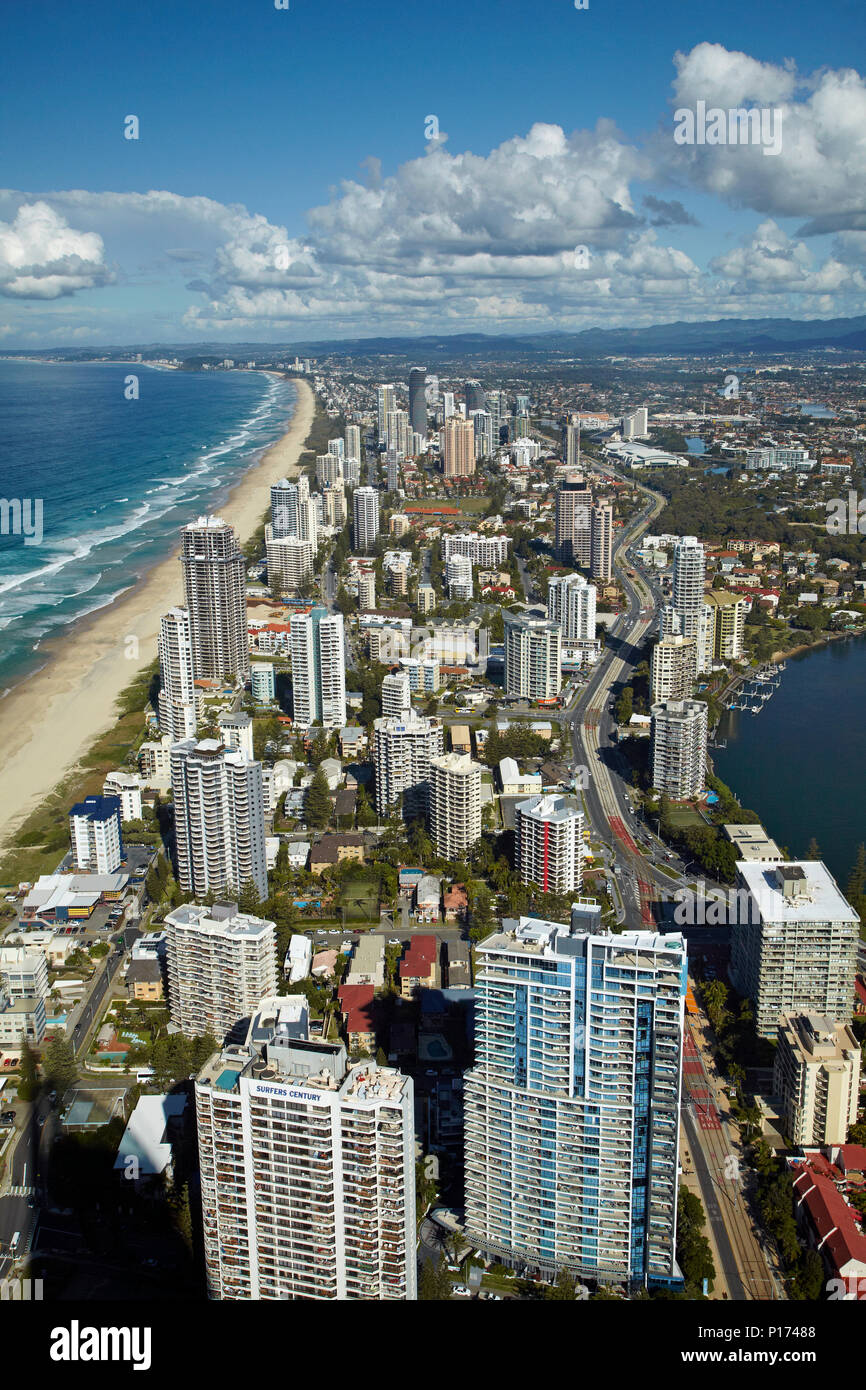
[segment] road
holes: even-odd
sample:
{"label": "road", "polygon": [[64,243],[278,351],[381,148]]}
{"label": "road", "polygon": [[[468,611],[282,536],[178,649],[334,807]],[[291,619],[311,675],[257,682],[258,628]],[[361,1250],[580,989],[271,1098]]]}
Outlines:
{"label": "road", "polygon": [[682,1118],[713,1237],[731,1298],[737,1301],[767,1301],[786,1297],[771,1251],[765,1249],[748,1210],[747,1193],[754,1179],[738,1130],[731,1118],[728,1098],[714,1064],[707,1037],[707,1024],[703,1015],[687,1018],[683,1074]]}
{"label": "road", "polygon": [[673,881],[654,866],[636,846],[631,806],[624,780],[615,770],[621,756],[610,738],[615,722],[609,708],[613,689],[626,685],[656,616],[651,591],[643,579],[636,576],[632,581],[624,574],[626,550],[661,512],[666,500],[644,488],[648,503],[624,530],[614,555],[614,568],[625,589],[628,602],[626,613],[619,619],[616,639],[611,638],[588,682],[558,719],[567,737],[569,731],[575,765],[587,768],[589,776],[583,795],[589,820],[603,840],[611,843],[621,873],[619,885],[628,924],[634,927],[650,927],[655,925],[651,905],[656,889],[666,896],[672,891]]}
{"label": "road", "polygon": [[84,1049],[90,1030],[98,1016],[107,992],[113,983],[117,971],[123,959],[125,951],[124,944],[120,943],[115,946],[110,955],[106,957],[103,969],[90,992],[68,1036],[77,1057]]}
{"label": "road", "polygon": [[527,568],[525,561],[520,556],[515,556],[523,588],[525,598],[528,603],[536,602],[537,596],[535,586]]}
{"label": "road", "polygon": [[[42,1097],[34,1104],[20,1113],[23,1120],[9,1164],[8,1182],[4,1180],[5,1195],[0,1200],[0,1278],[10,1277],[15,1260],[25,1256],[30,1249],[39,1216],[37,1197],[45,1197],[40,1190],[39,1174],[41,1170],[39,1158],[45,1123],[52,1107],[46,1097]],[[20,1236],[13,1256],[9,1248],[15,1232]],[[45,1141],[49,1142],[50,1136],[46,1134]]]}

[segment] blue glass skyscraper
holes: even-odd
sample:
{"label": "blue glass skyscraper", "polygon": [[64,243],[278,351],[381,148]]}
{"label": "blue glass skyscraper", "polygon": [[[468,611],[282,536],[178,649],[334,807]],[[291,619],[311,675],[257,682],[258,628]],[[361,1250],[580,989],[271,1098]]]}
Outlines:
{"label": "blue glass skyscraper", "polygon": [[584,899],[574,905],[571,925],[523,917],[481,943],[477,979],[476,1063],[465,1079],[465,1172],[467,1237],[494,1258],[548,1276],[566,1267],[580,1277],[632,1286],[680,1283],[675,1256],[679,1117],[686,957],[682,936],[640,931],[607,936],[596,931],[598,907]]}

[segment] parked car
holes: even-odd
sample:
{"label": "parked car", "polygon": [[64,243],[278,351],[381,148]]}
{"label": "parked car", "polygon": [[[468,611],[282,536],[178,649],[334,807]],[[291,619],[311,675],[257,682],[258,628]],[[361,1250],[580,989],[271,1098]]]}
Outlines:
{"label": "parked car", "polygon": [[16,1112],[13,1110],[7,1110],[0,1113],[0,1123],[7,1125],[14,1124],[16,1119]]}

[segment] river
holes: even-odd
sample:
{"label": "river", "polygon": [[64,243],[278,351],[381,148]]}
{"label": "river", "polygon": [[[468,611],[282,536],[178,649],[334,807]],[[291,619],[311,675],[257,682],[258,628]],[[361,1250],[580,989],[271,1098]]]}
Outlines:
{"label": "river", "polygon": [[759,714],[735,711],[724,713],[717,735],[727,741],[727,748],[711,750],[717,775],[732,788],[743,806],[753,809],[776,842],[796,857],[803,857],[813,836],[818,842],[824,860],[843,890],[859,844],[866,841],[866,723],[864,719],[864,694],[866,690],[866,640],[835,641],[819,649],[789,658],[779,686]]}

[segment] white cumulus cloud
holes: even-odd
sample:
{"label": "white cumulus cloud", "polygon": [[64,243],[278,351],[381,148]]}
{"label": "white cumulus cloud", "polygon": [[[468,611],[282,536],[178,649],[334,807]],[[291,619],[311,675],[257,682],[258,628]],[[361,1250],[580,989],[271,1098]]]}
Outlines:
{"label": "white cumulus cloud", "polygon": [[83,232],[70,226],[63,216],[46,202],[40,200],[20,206],[12,223],[0,222],[0,294],[12,298],[54,299],[69,295],[78,290],[108,283],[114,277],[104,261],[104,246],[101,236],[95,232]]}

